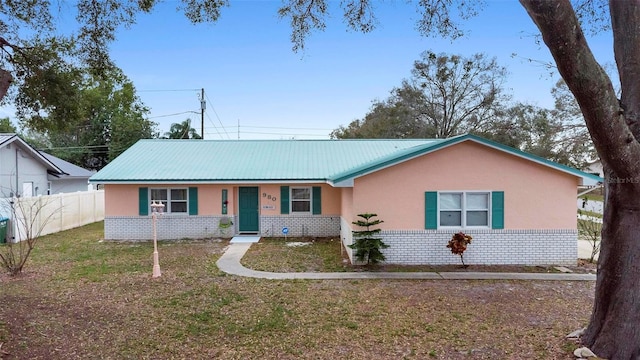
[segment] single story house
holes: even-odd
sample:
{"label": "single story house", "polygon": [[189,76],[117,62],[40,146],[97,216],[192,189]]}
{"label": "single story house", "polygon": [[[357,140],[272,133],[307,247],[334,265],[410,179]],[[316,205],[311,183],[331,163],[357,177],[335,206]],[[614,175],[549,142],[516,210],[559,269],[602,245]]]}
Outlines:
{"label": "single story house", "polygon": [[93,173],[87,170],[67,162],[52,155],[39,151],[28,144],[18,135],[14,133],[0,133],[0,198],[12,197],[16,194],[20,197],[25,197],[82,191],[87,191],[89,187],[88,180]]}
{"label": "single story house", "polygon": [[465,262],[471,264],[574,264],[577,258],[576,185],[599,183],[602,178],[472,135],[463,135],[446,139],[376,140],[221,140],[141,140],[89,179],[91,183],[105,184],[105,239],[110,240],[152,239],[151,202],[164,203],[166,211],[158,221],[158,239],[199,238],[224,235],[253,234],[268,237],[283,236],[284,229],[291,236],[339,237],[345,246],[351,244],[358,213],[376,213],[383,222],[381,236],[390,247],[384,251],[388,263],[407,264],[454,264],[460,261],[445,246],[453,234],[462,231],[473,236],[473,242],[465,253]]}

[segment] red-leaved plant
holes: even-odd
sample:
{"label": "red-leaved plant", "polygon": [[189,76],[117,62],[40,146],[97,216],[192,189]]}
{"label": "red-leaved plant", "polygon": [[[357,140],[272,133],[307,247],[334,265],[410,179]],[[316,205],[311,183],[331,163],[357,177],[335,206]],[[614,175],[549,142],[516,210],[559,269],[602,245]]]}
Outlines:
{"label": "red-leaved plant", "polygon": [[463,254],[466,249],[467,249],[467,245],[471,243],[472,236],[466,234],[462,232],[457,232],[459,233],[454,234],[447,244],[447,248],[450,248],[452,253],[456,255],[459,255],[461,259],[462,265],[465,269],[468,265],[464,265]]}

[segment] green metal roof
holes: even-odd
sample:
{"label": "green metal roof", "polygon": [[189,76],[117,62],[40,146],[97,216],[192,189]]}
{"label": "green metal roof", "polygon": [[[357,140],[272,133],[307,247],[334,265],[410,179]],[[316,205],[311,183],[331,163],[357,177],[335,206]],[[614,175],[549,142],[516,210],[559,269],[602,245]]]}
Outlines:
{"label": "green metal roof", "polygon": [[333,176],[393,155],[413,147],[437,143],[443,140],[246,140],[161,140],[140,140],[101,170],[91,177],[90,181],[99,183],[118,182],[177,182],[268,181],[286,180],[293,181],[331,181]]}
{"label": "green metal roof", "polygon": [[473,141],[579,177],[584,183],[593,184],[603,181],[600,177],[590,174],[472,135],[463,135],[446,139],[376,140],[161,140],[141,140],[90,178],[90,182],[101,183],[122,183],[217,182],[325,182],[334,183],[347,182],[355,178],[424,154],[465,141]]}

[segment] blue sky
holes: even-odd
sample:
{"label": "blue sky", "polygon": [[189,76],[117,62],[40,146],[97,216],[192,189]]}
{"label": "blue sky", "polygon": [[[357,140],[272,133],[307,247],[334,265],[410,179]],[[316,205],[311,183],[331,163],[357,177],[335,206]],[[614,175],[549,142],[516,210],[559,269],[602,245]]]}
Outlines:
{"label": "blue sky", "polygon": [[[170,0],[161,4],[153,14],[141,16],[136,24],[119,32],[117,41],[111,45],[111,55],[135,85],[141,99],[151,110],[149,117],[158,124],[161,132],[168,131],[171,124],[191,117],[195,129],[200,129],[199,99],[200,89],[204,88],[206,96],[205,139],[244,139],[327,138],[330,131],[366,114],[373,100],[386,98],[390,90],[410,75],[411,66],[424,50],[466,55],[482,52],[497,59],[509,72],[505,88],[516,100],[552,108],[551,88],[559,76],[539,63],[551,61],[548,50],[533,37],[538,32],[523,8],[516,1],[490,1],[482,14],[464,24],[471,34],[455,41],[422,37],[415,29],[415,21],[418,17],[415,6],[401,2],[374,2],[379,23],[378,28],[368,35],[348,31],[342,20],[338,1],[331,2],[330,14],[325,32],[314,32],[307,41],[305,52],[294,53],[291,48],[289,23],[276,16],[280,1],[233,1],[230,7],[224,8],[218,23],[193,25],[176,8],[179,2]],[[600,63],[614,63],[610,34],[604,34],[589,41]]]}

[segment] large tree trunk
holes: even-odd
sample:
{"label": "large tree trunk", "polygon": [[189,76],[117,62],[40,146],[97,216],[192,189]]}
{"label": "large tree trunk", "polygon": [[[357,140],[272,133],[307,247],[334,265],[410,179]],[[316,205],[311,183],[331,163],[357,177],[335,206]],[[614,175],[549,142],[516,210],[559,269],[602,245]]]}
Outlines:
{"label": "large tree trunk", "polygon": [[605,208],[605,220],[602,231],[603,240],[598,262],[598,270],[594,308],[589,326],[582,340],[584,344],[600,357],[610,359],[640,359],[640,213],[640,183],[632,179],[612,178],[607,185],[607,204]]}
{"label": "large tree trunk", "polygon": [[637,124],[640,105],[640,42],[637,38],[640,21],[640,4],[636,1],[619,1],[610,3],[613,27],[616,58],[621,77],[622,99],[617,99],[610,80],[595,59],[587,44],[572,6],[568,0],[520,0],[537,26],[557,65],[561,75],[574,95],[581,109],[596,149],[605,167],[606,197],[601,252],[599,257],[595,299],[591,321],[582,342],[600,357],[611,359],[640,359],[640,143],[640,128]]}

